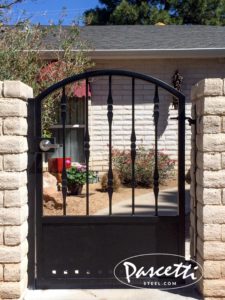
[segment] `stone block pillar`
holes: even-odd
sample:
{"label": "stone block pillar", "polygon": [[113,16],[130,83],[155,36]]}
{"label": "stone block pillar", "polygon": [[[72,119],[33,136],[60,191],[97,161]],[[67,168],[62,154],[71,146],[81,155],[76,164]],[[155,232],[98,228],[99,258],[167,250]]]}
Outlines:
{"label": "stone block pillar", "polygon": [[33,97],[33,92],[31,88],[24,84],[18,81],[5,81],[0,83],[0,299],[22,299],[27,286],[27,260],[28,246],[27,237],[28,227],[27,220],[28,216],[27,193],[27,152],[28,148],[27,141],[27,99]]}
{"label": "stone block pillar", "polygon": [[191,196],[191,253],[203,267],[203,279],[200,284],[200,288],[205,300],[214,300],[225,299],[225,80],[221,79],[205,79],[193,87],[192,92],[192,106],[193,117],[196,118],[196,134],[194,129],[192,135],[192,168],[191,173],[192,177]]}

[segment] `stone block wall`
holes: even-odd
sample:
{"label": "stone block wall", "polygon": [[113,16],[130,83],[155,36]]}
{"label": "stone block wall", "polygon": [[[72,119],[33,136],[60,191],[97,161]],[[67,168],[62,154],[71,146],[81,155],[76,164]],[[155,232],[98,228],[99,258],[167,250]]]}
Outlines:
{"label": "stone block wall", "polygon": [[[206,79],[201,81],[193,87],[192,92],[193,116],[196,120],[196,137],[194,129],[192,135],[192,169],[191,174],[192,178],[191,189],[191,253],[202,266],[204,271],[202,280],[199,287],[204,296],[204,300],[219,300],[225,299],[225,80],[219,79]],[[196,154],[194,149],[196,146]]]}
{"label": "stone block wall", "polygon": [[27,262],[28,244],[27,239],[28,227],[27,220],[28,216],[27,193],[27,152],[28,148],[27,141],[27,99],[33,96],[32,89],[26,85],[18,81],[5,81],[0,83],[0,300],[13,299],[22,299],[27,286]]}

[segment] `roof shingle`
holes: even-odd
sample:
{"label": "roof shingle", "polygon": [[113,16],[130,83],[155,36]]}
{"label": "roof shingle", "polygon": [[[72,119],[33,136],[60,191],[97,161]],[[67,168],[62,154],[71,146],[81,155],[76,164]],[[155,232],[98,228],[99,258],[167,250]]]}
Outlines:
{"label": "roof shingle", "polygon": [[116,50],[141,49],[145,50],[156,49],[198,49],[225,48],[225,27],[219,26],[186,25],[169,25],[163,26],[141,25],[117,25],[115,26],[91,26],[81,27],[81,37],[89,42],[93,49],[98,50],[98,49],[105,50]]}

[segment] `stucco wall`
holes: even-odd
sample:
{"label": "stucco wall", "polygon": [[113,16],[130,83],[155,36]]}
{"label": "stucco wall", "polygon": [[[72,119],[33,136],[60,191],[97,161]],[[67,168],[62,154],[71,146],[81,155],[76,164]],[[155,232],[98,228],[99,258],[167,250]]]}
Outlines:
{"label": "stucco wall", "polygon": [[[147,74],[171,84],[171,78],[177,68],[184,78],[182,87],[182,91],[186,97],[186,115],[191,116],[190,109],[191,105],[190,100],[191,87],[200,80],[207,77],[225,77],[225,61],[218,59],[162,59],[164,60],[155,59],[153,60],[124,60],[96,61],[96,65],[95,69],[107,69],[112,68],[129,70]],[[108,79],[103,78],[95,78],[91,84],[92,90],[92,100],[90,120],[91,129],[91,168],[101,171],[107,169],[108,159],[108,134],[107,113]],[[131,117],[131,79],[121,78],[118,77],[113,79],[113,92],[114,105],[113,136],[113,147],[123,149],[130,149]],[[136,85],[136,123],[137,145],[142,145],[149,148],[154,146],[153,106],[154,86],[137,80]],[[159,133],[159,150],[168,153],[172,159],[177,159],[177,121],[169,118],[177,116],[177,111],[172,108],[172,96],[163,90],[159,90],[160,104]],[[186,131],[186,164],[190,166],[190,144],[191,130],[187,122]]]}

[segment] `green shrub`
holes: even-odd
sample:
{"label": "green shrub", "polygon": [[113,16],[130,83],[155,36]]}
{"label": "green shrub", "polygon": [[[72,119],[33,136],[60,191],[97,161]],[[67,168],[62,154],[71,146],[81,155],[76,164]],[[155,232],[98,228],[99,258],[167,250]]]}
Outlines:
{"label": "green shrub", "polygon": [[[148,150],[143,147],[139,147],[137,150],[135,162],[135,178],[136,186],[149,187],[153,186],[154,177],[155,155],[154,150]],[[113,167],[118,173],[120,177],[122,183],[127,185],[131,185],[132,179],[132,171],[131,156],[130,151],[122,151],[114,149],[113,152]],[[166,179],[170,178],[174,175],[174,171],[175,161],[170,159],[168,155],[162,152],[158,152],[158,163],[159,179],[159,183],[161,184],[165,183]]]}
{"label": "green shrub", "polygon": [[[83,41],[79,35],[80,31],[77,26],[64,27],[60,25],[43,26],[31,24],[28,22],[24,22],[14,26],[3,26],[0,22],[0,64],[1,68],[0,77],[0,81],[7,80],[19,80],[32,87],[34,91],[35,96],[53,84],[63,79],[82,72],[94,66],[85,50],[89,48],[87,42]],[[51,126],[58,123],[57,107],[61,98],[61,91],[56,90],[45,98],[42,104],[42,135],[48,138],[52,136]],[[40,49],[50,50],[54,50],[54,58],[51,62],[42,58]],[[66,92],[67,96],[73,95],[74,85],[71,84],[66,86]],[[56,50],[51,41],[57,39],[58,45]],[[80,50],[74,53],[73,48],[75,44]],[[1,0],[0,7],[1,9]]]}
{"label": "green shrub", "polygon": [[[121,182],[117,171],[113,170],[113,191],[118,191],[119,188],[121,184]],[[108,173],[104,173],[104,174],[101,179],[101,184],[102,190],[103,192],[107,192],[108,190]]]}

